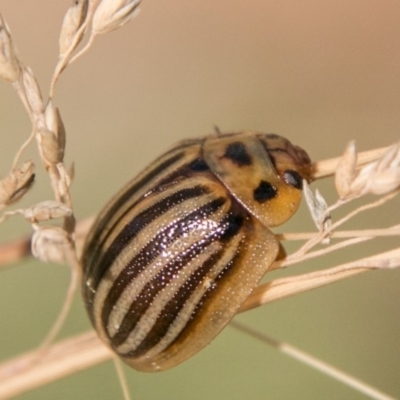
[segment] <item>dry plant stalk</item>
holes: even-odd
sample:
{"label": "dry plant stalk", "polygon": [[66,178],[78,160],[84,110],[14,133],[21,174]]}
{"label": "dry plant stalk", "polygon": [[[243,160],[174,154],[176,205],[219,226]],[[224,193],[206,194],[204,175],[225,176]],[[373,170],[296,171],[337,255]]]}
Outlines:
{"label": "dry plant stalk", "polygon": [[[33,228],[32,237],[0,245],[0,267],[31,255],[45,262],[68,263],[71,269],[71,282],[63,309],[49,334],[38,349],[0,365],[0,399],[6,399],[112,357],[111,352],[103,346],[92,331],[50,346],[64,321],[81,274],[78,255],[83,240],[91,224],[92,219],[79,222],[76,227],[69,188],[72,181],[72,174],[64,163],[66,133],[60,112],[54,104],[54,92],[61,73],[74,61],[88,50],[97,35],[107,33],[127,23],[138,10],[139,0],[78,0],[68,10],[64,18],[59,39],[59,59],[52,76],[49,93],[45,102],[32,70],[22,63],[6,23],[0,14],[0,76],[12,84],[24,105],[32,123],[32,131],[26,141],[17,152],[10,171],[0,182],[0,223],[16,214],[22,216]],[[281,268],[313,258],[323,256],[344,247],[383,236],[400,236],[400,223],[388,228],[353,231],[338,229],[357,214],[383,205],[398,194],[400,189],[400,143],[384,148],[358,154],[352,141],[346,149],[342,157],[316,162],[313,167],[313,174],[315,179],[333,175],[338,196],[338,201],[329,206],[319,192],[314,195],[305,182],[305,193],[312,217],[317,227],[317,232],[276,235],[281,240],[303,240],[304,244],[297,251],[274,263],[274,268]],[[243,306],[241,312],[285,297],[290,296],[374,269],[396,268],[400,266],[400,245],[394,249],[340,265],[310,273],[271,281],[256,288]],[[35,165],[30,161],[20,162],[25,148],[35,139],[42,163],[48,174],[55,198],[46,200],[25,209],[14,209],[7,212],[7,208],[27,194],[34,180]],[[367,194],[379,195],[378,199],[359,207],[340,220],[332,222],[331,213],[338,208]],[[60,226],[46,225],[51,218],[61,220]],[[76,50],[86,35],[87,41],[80,51]],[[332,238],[340,241],[331,244]]]}
{"label": "dry plant stalk", "polygon": [[[80,277],[81,271],[75,245],[75,220],[69,188],[73,179],[72,169],[65,166],[64,161],[66,134],[60,112],[54,104],[54,90],[60,75],[67,66],[73,62],[73,55],[91,25],[89,42],[92,43],[96,35],[109,32],[123,25],[131,19],[138,7],[140,1],[78,0],[67,11],[61,29],[59,41],[59,59],[52,77],[47,101],[45,102],[37,81],[31,69],[24,65],[18,54],[9,29],[1,14],[0,17],[0,77],[10,82],[17,92],[30,118],[32,125],[32,132],[17,152],[10,173],[0,181],[0,210],[22,198],[29,190],[34,180],[34,164],[30,161],[26,161],[19,166],[20,160],[26,147],[35,139],[43,166],[48,174],[54,195],[54,200],[47,200],[28,208],[4,212],[0,217],[0,222],[13,215],[18,214],[31,224],[34,231],[31,240],[31,252],[37,258],[45,262],[66,263],[70,265],[72,278],[68,293],[68,300],[54,328],[44,342],[42,348],[53,340],[65,317]],[[45,223],[52,219],[61,219],[62,223],[57,227]],[[89,44],[74,57],[82,54],[89,48]]]}
{"label": "dry plant stalk", "polygon": [[[31,225],[34,232],[29,240],[31,251],[27,251],[26,241],[22,246],[26,255],[30,253],[44,262],[67,263],[71,270],[71,279],[64,305],[53,327],[39,348],[39,354],[45,351],[56,336],[66,317],[81,276],[81,268],[77,254],[75,220],[69,188],[73,177],[72,168],[68,169],[64,163],[66,133],[60,112],[54,104],[54,93],[57,82],[62,72],[79,56],[85,53],[98,35],[107,33],[122,26],[132,18],[140,3],[140,0],[76,0],[68,10],[62,24],[59,40],[59,58],[51,80],[49,94],[45,100],[32,70],[22,62],[12,38],[11,31],[0,14],[0,77],[12,84],[25,108],[32,124],[32,132],[16,153],[10,172],[0,180],[0,211],[17,201],[27,194],[35,178],[33,161],[20,162],[25,150],[35,139],[42,164],[47,172],[55,199],[43,201],[28,208],[5,211],[0,216],[0,223],[9,217],[19,214]],[[89,38],[86,46],[77,53],[77,47],[89,31]],[[53,219],[62,220],[58,227],[46,223]],[[13,251],[12,246],[8,249]]]}

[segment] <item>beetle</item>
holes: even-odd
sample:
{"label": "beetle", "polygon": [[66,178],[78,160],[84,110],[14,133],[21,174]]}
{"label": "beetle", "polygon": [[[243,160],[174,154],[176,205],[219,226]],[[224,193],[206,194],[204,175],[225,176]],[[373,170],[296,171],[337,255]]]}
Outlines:
{"label": "beetle", "polygon": [[280,245],[269,228],[282,224],[295,213],[300,203],[303,180],[311,181],[311,161],[306,152],[281,136],[248,131],[232,133],[218,133],[199,138],[182,141],[158,158],[118,193],[99,215],[87,238],[82,255],[83,275],[83,297],[90,319],[100,338],[129,365],[141,371],[159,371],[173,367],[195,354],[210,342],[232,318],[277,257]]}

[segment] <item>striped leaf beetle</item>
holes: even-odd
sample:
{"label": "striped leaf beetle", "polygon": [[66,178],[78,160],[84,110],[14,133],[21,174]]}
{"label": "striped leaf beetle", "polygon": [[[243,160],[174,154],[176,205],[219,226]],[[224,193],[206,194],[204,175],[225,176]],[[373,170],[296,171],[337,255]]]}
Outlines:
{"label": "striped leaf beetle", "polygon": [[311,180],[311,163],[307,153],[281,136],[246,131],[237,133],[215,134],[202,138],[182,141],[158,158],[114,197],[98,217],[86,241],[82,261],[84,267],[83,296],[90,319],[101,339],[129,365],[141,371],[159,371],[175,366],[196,353],[210,342],[232,318],[277,257],[279,244],[269,228],[282,224],[296,212],[301,198],[302,180]]}

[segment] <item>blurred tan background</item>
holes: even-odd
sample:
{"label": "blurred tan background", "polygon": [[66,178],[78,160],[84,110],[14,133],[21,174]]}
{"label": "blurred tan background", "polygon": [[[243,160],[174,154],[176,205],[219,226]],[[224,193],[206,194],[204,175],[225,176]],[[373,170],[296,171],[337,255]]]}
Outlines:
{"label": "blurred tan background", "polygon": [[[274,0],[222,1],[143,0],[139,16],[120,30],[98,38],[89,53],[65,71],[56,92],[56,103],[60,108],[67,130],[67,162],[75,162],[76,176],[72,191],[77,215],[81,218],[98,212],[112,194],[155,157],[179,139],[203,135],[212,131],[214,123],[223,131],[249,129],[282,134],[306,149],[314,160],[338,156],[348,141],[355,138],[360,151],[388,145],[400,138],[400,5],[399,1],[339,0],[331,2]],[[367,274],[241,315],[238,319],[281,340],[287,341],[400,398],[400,271],[381,271]],[[207,349],[186,363],[168,372],[148,375],[126,369],[134,400],[181,399],[361,399],[365,397],[228,327]],[[68,268],[28,261],[0,272],[0,358],[5,359],[35,347],[46,334],[60,307],[68,282]],[[70,1],[32,0],[0,0],[0,12],[8,23],[23,61],[31,66],[45,93],[56,61],[59,26]],[[23,400],[70,399],[116,399],[122,397],[112,363],[107,363],[19,397]],[[0,82],[0,174],[6,173],[19,146],[31,131],[29,121],[13,89],[6,82]],[[385,208],[356,219],[350,227],[386,227],[400,218],[398,198]],[[374,250],[370,245],[349,250],[290,272],[300,273],[310,266],[319,268],[356,258],[359,250],[370,252],[398,244],[398,239],[384,239]],[[90,328],[78,295],[73,310],[61,335],[66,337]],[[38,163],[37,183],[22,206],[52,197],[47,180]],[[29,226],[16,218],[1,227],[0,240],[10,239],[30,230]],[[303,208],[288,224],[277,231],[314,229]],[[335,199],[330,181],[315,183],[331,202]],[[25,158],[35,158],[35,146],[31,146]]]}

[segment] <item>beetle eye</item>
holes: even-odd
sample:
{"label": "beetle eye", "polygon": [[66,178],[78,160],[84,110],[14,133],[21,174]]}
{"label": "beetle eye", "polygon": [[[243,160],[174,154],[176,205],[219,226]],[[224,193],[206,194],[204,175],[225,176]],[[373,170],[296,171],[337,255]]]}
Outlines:
{"label": "beetle eye", "polygon": [[302,179],[301,175],[297,172],[293,170],[287,170],[282,174],[282,178],[286,184],[298,189],[301,190],[303,186]]}

